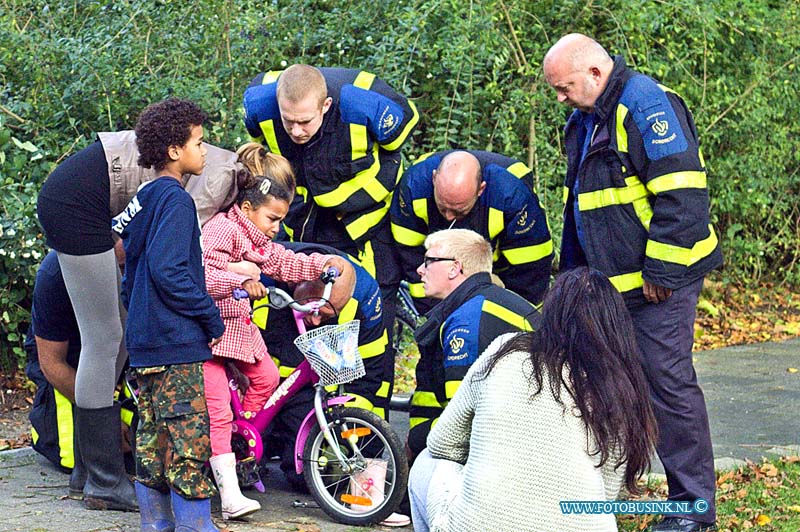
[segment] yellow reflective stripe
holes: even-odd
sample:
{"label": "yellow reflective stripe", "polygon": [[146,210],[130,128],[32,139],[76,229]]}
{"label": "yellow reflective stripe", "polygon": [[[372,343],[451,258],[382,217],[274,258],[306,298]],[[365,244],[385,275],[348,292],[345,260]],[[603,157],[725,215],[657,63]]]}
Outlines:
{"label": "yellow reflective stripe", "polygon": [[653,179],[647,183],[647,188],[655,194],[677,189],[690,188],[705,189],[707,185],[706,173],[703,171],[684,171],[666,174]]}
{"label": "yellow reflective stripe", "polygon": [[702,154],[702,150],[698,147],[698,154],[701,167],[705,168],[706,166],[704,160],[704,158]]}
{"label": "yellow reflective stripe", "polygon": [[384,328],[383,334],[377,339],[371,342],[358,346],[359,353],[362,359],[366,359],[381,355],[385,353],[386,347],[388,344],[388,334]]}
{"label": "yellow reflective stripe", "polygon": [[303,198],[303,202],[306,203],[308,200],[308,191],[306,187],[302,186],[297,186],[296,189],[296,194],[298,194]]}
{"label": "yellow reflective stripe", "polygon": [[376,415],[382,419],[386,419],[385,414],[385,409],[383,408],[377,407],[373,407],[372,412]]}
{"label": "yellow reflective stripe", "polygon": [[637,177],[633,176],[626,179],[627,187],[623,188],[614,187],[590,192],[581,193],[578,195],[579,211],[586,211],[604,207],[632,203],[637,200],[642,198],[646,198],[648,194],[647,190]]}
{"label": "yellow reflective stripe", "polygon": [[283,70],[273,70],[265,73],[262,79],[262,85],[270,84],[276,81]]}
{"label": "yellow reflective stripe", "polygon": [[359,252],[357,261],[372,277],[376,277],[376,269],[375,258],[371,241],[367,241],[364,245],[364,249]]}
{"label": "yellow reflective stripe", "polygon": [[502,232],[505,226],[504,223],[503,214],[504,214],[501,210],[490,207],[488,215],[488,226],[489,240],[493,239]]}
{"label": "yellow reflective stripe", "polygon": [[355,399],[344,404],[346,407],[361,408],[372,412],[374,406],[373,403],[366,398],[360,395],[347,391],[346,395]]}
{"label": "yellow reflective stripe", "polygon": [[354,319],[358,306],[358,301],[354,298],[350,298],[341,311],[338,318],[338,323],[343,324],[351,321]]}
{"label": "yellow reflective stripe", "polygon": [[395,140],[390,143],[382,145],[386,151],[393,151],[399,149],[400,147],[407,138],[411,131],[416,125],[419,119],[419,114],[414,103],[410,100],[406,100],[413,114],[401,133]]}
{"label": "yellow reflective stripe", "polygon": [[414,164],[416,164],[425,160],[435,154],[437,152],[428,152],[418,157],[414,162]]}
{"label": "yellow reflective stripe", "polygon": [[457,380],[453,381],[445,381],[445,394],[447,398],[452,398],[455,394],[460,386],[462,382],[461,380]]}
{"label": "yellow reflective stripe", "polygon": [[286,224],[282,224],[282,226],[288,237],[289,241],[294,241],[294,230]]}
{"label": "yellow reflective stripe", "polygon": [[421,391],[415,391],[412,395],[411,401],[411,405],[421,407],[433,407],[438,408],[441,406],[436,397],[435,393],[431,392]]}
{"label": "yellow reflective stripe", "polygon": [[274,120],[270,119],[260,122],[259,124],[264,135],[263,136],[267,144],[269,151],[278,155],[282,155],[278,143],[274,126]]}
{"label": "yellow reflective stripe", "polygon": [[[342,183],[333,190],[314,197],[315,202],[323,207],[332,208],[340,205],[346,201],[352,195],[360,190],[364,190],[375,202],[383,200],[390,193],[380,182],[376,177],[380,168],[380,162],[378,156],[378,147],[376,144],[373,150],[374,160],[373,164],[368,168],[358,173],[352,178]],[[353,129],[351,125],[351,134]]]}
{"label": "yellow reflective stripe", "polygon": [[36,430],[32,425],[31,428],[32,443],[35,444],[38,442],[39,436],[38,432]]}
{"label": "yellow reflective stripe", "polygon": [[648,258],[679,264],[687,267],[692,265],[711,254],[717,246],[718,240],[713,227],[709,225],[709,236],[698,242],[691,248],[687,248],[663,243],[652,240],[648,240],[645,253]]}
{"label": "yellow reflective stripe", "polygon": [[359,88],[369,90],[376,76],[368,72],[362,71],[356,76],[353,85]]}
{"label": "yellow reflective stripe", "polygon": [[621,293],[642,287],[643,285],[643,279],[641,270],[636,272],[609,277],[609,280],[616,289]]}
{"label": "yellow reflective stripe", "polygon": [[618,104],[616,111],[616,126],[617,146],[619,151],[626,153],[628,152],[628,139],[627,132],[624,127],[624,121],[628,113],[628,108],[621,104]]}
{"label": "yellow reflective stripe", "polygon": [[533,331],[528,321],[523,317],[489,300],[484,300],[481,311],[494,316],[502,320],[523,331]]}
{"label": "yellow reflective stripe", "polygon": [[56,420],[57,428],[60,463],[63,467],[74,468],[73,435],[74,424],[73,419],[72,402],[57,390],[53,388],[56,410]]}
{"label": "yellow reflective stripe", "polygon": [[293,367],[285,366],[280,366],[279,369],[279,373],[281,378],[285,378],[292,374],[295,370],[297,368]]}
{"label": "yellow reflective stripe", "polygon": [[256,143],[263,144],[265,140],[263,134],[255,137],[251,135],[250,136],[251,141]]}
{"label": "yellow reflective stripe", "polygon": [[412,208],[416,216],[421,219],[427,224],[428,222],[428,211],[427,198],[420,198],[412,200]]}
{"label": "yellow reflective stripe", "polygon": [[540,244],[516,248],[502,250],[502,255],[507,259],[510,264],[515,265],[534,262],[538,260],[542,259],[551,255],[553,251],[553,244],[552,239]]}
{"label": "yellow reflective stripe", "polygon": [[382,381],[381,385],[377,392],[376,391],[376,396],[382,398],[387,398],[389,394],[389,382],[385,381]]}
{"label": "yellow reflective stripe", "polygon": [[[383,206],[379,209],[363,215],[346,225],[346,230],[353,240],[357,240],[367,232],[371,228],[378,224],[384,217],[388,211],[389,207],[388,202],[385,202]],[[374,271],[370,273],[374,275]]]}
{"label": "yellow reflective stripe", "polygon": [[120,415],[121,419],[126,425],[130,427],[133,419],[133,413],[131,410],[125,409],[124,408],[120,410]]}
{"label": "yellow reflective stripe", "polygon": [[424,290],[424,286],[422,282],[416,283],[408,283],[408,287],[410,295],[414,298],[424,298],[425,296]]}
{"label": "yellow reflective stripe", "polygon": [[516,162],[505,169],[510,173],[518,178],[522,178],[525,175],[531,172],[531,170],[524,163],[520,162]]}
{"label": "yellow reflective stripe", "polygon": [[409,428],[411,429],[420,424],[426,422],[430,420],[430,418],[424,417],[410,417],[409,420]]}
{"label": "yellow reflective stripe", "polygon": [[258,327],[263,330],[265,330],[269,314],[269,307],[265,305],[269,302],[269,297],[264,297],[253,302],[253,307],[260,307],[253,311],[251,320]]}
{"label": "yellow reflective stripe", "polygon": [[280,368],[281,366],[281,362],[279,358],[275,356],[270,355],[270,357],[273,361],[275,363],[276,367]]}
{"label": "yellow reflective stripe", "polygon": [[569,187],[565,186],[564,186],[562,190],[562,203],[566,204],[568,199],[569,193]]}
{"label": "yellow reflective stripe", "polygon": [[414,247],[423,245],[426,235],[423,234],[393,223],[391,225],[392,235],[397,243],[407,246]]}

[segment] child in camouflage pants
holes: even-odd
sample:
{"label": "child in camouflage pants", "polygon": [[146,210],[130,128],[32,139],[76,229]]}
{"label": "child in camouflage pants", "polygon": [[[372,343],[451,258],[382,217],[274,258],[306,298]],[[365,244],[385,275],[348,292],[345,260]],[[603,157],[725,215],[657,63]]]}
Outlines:
{"label": "child in camouflage pants", "polygon": [[190,101],[170,99],[148,106],[140,116],[135,129],[140,165],[155,168],[160,177],[140,188],[125,210],[114,221],[114,230],[121,234],[125,245],[126,267],[123,282],[123,300],[128,308],[126,342],[131,366],[138,373],[140,422],[136,437],[137,479],[135,486],[140,508],[142,531],[166,530],[208,532],[219,531],[211,520],[209,498],[216,490],[202,469],[211,454],[209,420],[204,395],[203,362],[211,358],[211,348],[223,334],[224,328],[218,309],[206,291],[198,218],[193,199],[182,187],[182,175],[201,173],[205,164],[206,149],[202,142],[205,113]]}

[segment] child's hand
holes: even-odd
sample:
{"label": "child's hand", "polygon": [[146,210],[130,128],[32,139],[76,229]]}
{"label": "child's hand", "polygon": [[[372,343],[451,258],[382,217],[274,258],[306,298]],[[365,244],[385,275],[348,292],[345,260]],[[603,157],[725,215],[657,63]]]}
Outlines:
{"label": "child's hand", "polygon": [[227,264],[228,271],[249,277],[255,281],[259,281],[261,272],[260,268],[255,263],[244,260],[240,262],[232,262]]}
{"label": "child's hand", "polygon": [[213,338],[208,344],[209,347],[211,348],[220,343],[222,338],[220,337],[216,338]]}
{"label": "child's hand", "polygon": [[260,282],[251,279],[246,281],[242,284],[242,288],[249,294],[250,299],[254,300],[266,297],[267,293],[266,287]]}

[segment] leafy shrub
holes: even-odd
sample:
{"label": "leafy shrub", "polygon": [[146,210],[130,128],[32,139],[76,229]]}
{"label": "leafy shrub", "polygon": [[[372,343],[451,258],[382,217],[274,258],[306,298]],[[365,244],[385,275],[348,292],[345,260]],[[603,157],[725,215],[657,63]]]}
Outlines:
{"label": "leafy shrub", "polygon": [[210,112],[209,141],[233,149],[246,139],[241,112],[242,92],[258,72],[282,68],[295,62],[367,69],[416,101],[423,118],[404,154],[411,160],[428,151],[456,147],[497,151],[524,161],[534,168],[539,196],[545,206],[556,242],[560,238],[562,181],[565,168],[561,132],[569,110],[559,105],[541,75],[541,61],[547,49],[562,35],[576,30],[596,37],[610,52],[623,54],[631,65],[681,93],[693,111],[709,172],[713,218],[721,236],[727,268],[716,275],[721,281],[744,284],[768,280],[796,285],[800,282],[798,221],[800,109],[797,105],[797,51],[800,47],[800,3],[769,0],[670,1],[608,0],[603,2],[495,0],[464,2],[456,0],[398,0],[394,2],[337,2],[333,0],[272,0],[260,3],[205,0],[184,4],[174,2],[5,0],[0,17],[0,134],[36,144],[37,152],[26,151],[8,138],[2,141],[3,229],[0,279],[4,331],[0,360],[16,365],[20,330],[24,328],[35,260],[20,255],[32,247],[43,253],[33,211],[36,191],[55,163],[87,145],[98,131],[132,128],[138,112],[147,104],[173,94],[193,99]]}

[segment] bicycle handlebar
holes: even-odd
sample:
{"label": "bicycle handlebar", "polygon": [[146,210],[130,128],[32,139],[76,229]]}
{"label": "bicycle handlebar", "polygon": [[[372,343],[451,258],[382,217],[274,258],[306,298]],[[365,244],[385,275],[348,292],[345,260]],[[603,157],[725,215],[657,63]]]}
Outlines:
{"label": "bicycle handlebar", "polygon": [[[329,302],[333,284],[340,274],[337,268],[330,266],[321,274],[320,279],[325,285],[322,297],[318,300],[302,304],[297,301],[288,293],[280,288],[272,286],[267,287],[266,305],[275,309],[282,309],[290,307],[298,312],[309,314],[312,313],[317,314],[320,307]],[[250,297],[248,293],[244,288],[234,288],[232,292],[232,297],[238,300]]]}

